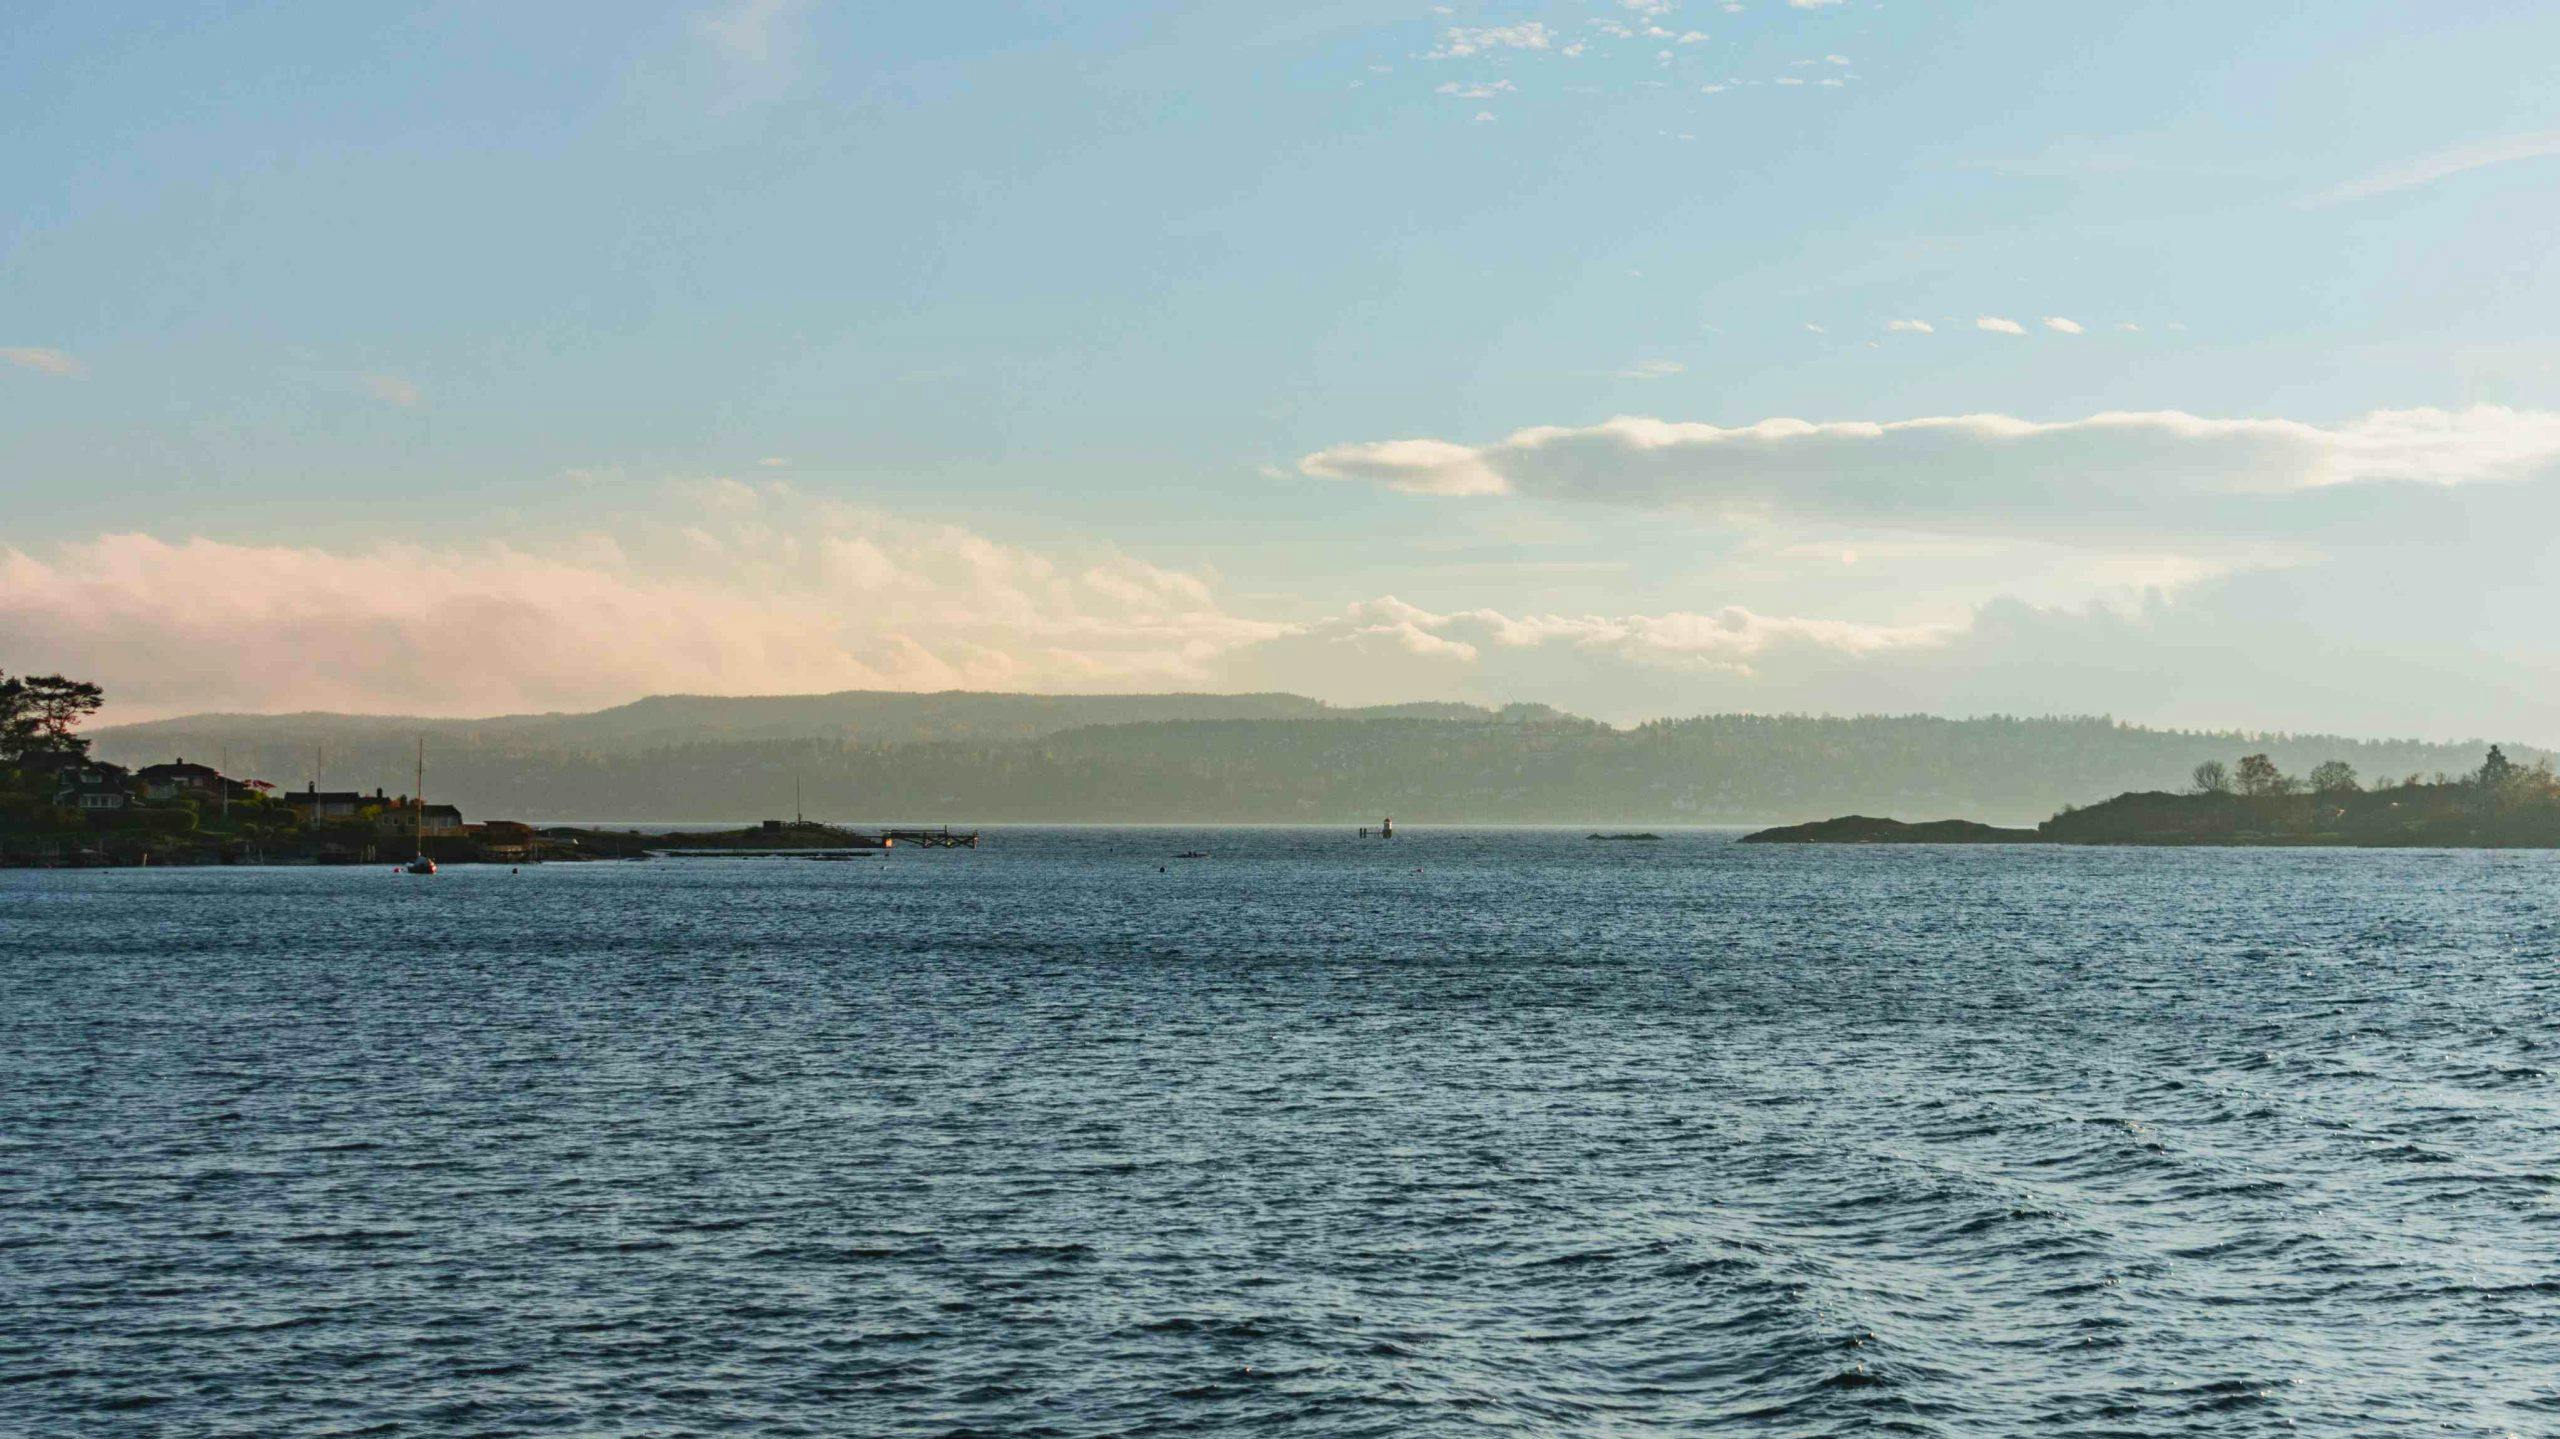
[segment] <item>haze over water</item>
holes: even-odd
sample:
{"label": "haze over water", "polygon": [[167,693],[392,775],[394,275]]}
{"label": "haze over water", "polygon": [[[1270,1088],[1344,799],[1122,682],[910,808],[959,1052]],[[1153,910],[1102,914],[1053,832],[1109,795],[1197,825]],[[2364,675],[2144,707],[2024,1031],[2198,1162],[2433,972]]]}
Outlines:
{"label": "haze over water", "polygon": [[2552,1007],[2560,861],[2545,853],[1737,848],[1720,834],[1605,846],[1568,832],[1417,832],[1386,845],[1327,831],[1002,831],[982,850],[837,865],[755,860],[452,870],[426,881],[366,869],[0,872],[0,1431],[31,1434],[1662,1434],[1700,1431],[1977,1436],[2549,1432],[2560,1420],[2560,1125]]}

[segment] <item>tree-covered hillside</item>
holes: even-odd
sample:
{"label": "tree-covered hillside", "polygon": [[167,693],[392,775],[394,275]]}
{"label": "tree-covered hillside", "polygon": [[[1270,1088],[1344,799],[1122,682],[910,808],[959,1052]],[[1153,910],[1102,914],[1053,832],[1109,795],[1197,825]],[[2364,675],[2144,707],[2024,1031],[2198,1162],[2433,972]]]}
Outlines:
{"label": "tree-covered hillside", "polygon": [[[2122,791],[2182,788],[2198,763],[2254,749],[2296,774],[2338,760],[2373,778],[2471,771],[2488,745],[2152,730],[2093,718],[1704,716],[1619,730],[1536,706],[1497,711],[1451,704],[1341,711],[1293,696],[861,696],[735,701],[651,701],[594,716],[436,723],[315,717],[209,717],[97,732],[101,756],[128,762],[228,754],[231,771],[301,788],[323,746],[329,787],[402,786],[419,732],[429,735],[429,792],[478,818],[736,820],[789,814],[797,784],[808,814],[829,818],[952,823],[1166,821],[1355,823],[1392,813],[1400,823],[1755,823],[1860,813],[1922,819],[1959,816],[2023,824]],[[749,719],[686,729],[679,715],[743,705]],[[1096,723],[1088,717],[1136,712],[1143,721]]]}

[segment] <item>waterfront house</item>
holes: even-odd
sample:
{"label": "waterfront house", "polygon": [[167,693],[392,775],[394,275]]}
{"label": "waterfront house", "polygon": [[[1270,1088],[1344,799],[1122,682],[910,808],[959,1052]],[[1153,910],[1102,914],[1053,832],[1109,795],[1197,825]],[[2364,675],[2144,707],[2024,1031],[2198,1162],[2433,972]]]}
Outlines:
{"label": "waterfront house", "polygon": [[94,814],[119,812],[132,807],[132,774],[122,766],[82,759],[69,759],[54,766],[54,805]]}
{"label": "waterfront house", "polygon": [[445,804],[428,804],[424,806],[423,821],[419,811],[418,801],[407,795],[385,798],[378,793],[369,803],[380,808],[374,824],[385,834],[404,835],[421,830],[427,837],[461,837],[466,830],[462,814],[456,806]]}
{"label": "waterfront house", "polygon": [[235,798],[246,796],[247,787],[224,776],[212,766],[188,762],[180,757],[173,762],[146,766],[135,773],[145,800],[160,801],[189,797],[219,798],[227,786]]}
{"label": "waterfront house", "polygon": [[301,823],[307,826],[355,820],[368,803],[379,803],[378,799],[370,800],[361,793],[349,791],[329,792],[318,791],[315,782],[302,792],[287,792],[286,802]]}

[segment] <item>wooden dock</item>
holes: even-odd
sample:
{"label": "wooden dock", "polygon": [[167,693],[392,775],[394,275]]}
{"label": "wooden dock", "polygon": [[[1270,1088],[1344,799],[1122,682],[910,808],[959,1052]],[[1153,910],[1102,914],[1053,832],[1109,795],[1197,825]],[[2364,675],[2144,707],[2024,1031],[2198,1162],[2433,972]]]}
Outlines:
{"label": "wooden dock", "polygon": [[892,845],[907,845],[922,848],[978,848],[980,837],[977,831],[955,832],[946,826],[938,830],[917,830],[895,829],[884,831],[882,837]]}

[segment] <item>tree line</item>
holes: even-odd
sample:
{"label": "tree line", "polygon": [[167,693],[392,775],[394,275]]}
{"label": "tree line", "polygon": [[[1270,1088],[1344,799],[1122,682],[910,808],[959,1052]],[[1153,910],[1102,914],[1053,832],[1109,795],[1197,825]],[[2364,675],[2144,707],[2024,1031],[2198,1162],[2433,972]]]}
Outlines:
{"label": "tree line", "polygon": [[[2264,751],[2243,756],[2234,767],[2212,758],[2196,765],[2190,775],[2190,792],[2199,795],[2239,795],[2257,799],[2302,794],[2340,798],[2367,792],[2355,766],[2339,759],[2322,760],[2301,777],[2287,775]],[[2560,802],[2560,781],[2549,757],[2538,758],[2529,765],[2517,765],[2495,744],[2477,770],[2458,776],[2439,771],[2431,779],[2413,771],[2397,781],[2383,780],[2374,788],[2408,790],[2462,786],[2506,802]]]}

